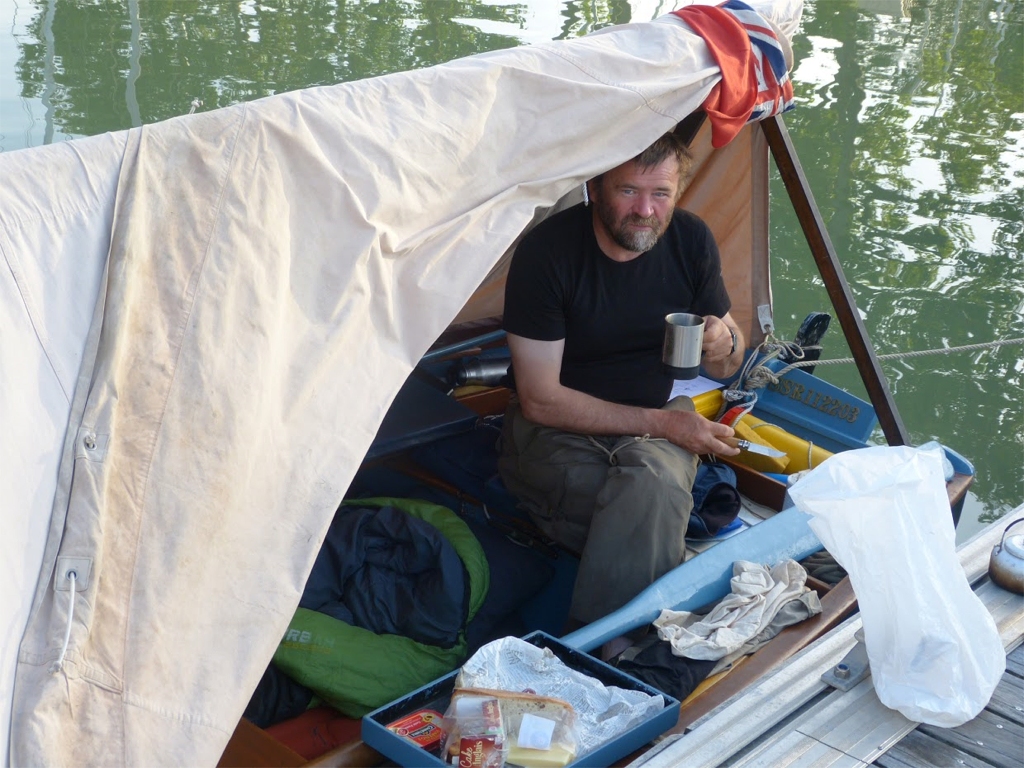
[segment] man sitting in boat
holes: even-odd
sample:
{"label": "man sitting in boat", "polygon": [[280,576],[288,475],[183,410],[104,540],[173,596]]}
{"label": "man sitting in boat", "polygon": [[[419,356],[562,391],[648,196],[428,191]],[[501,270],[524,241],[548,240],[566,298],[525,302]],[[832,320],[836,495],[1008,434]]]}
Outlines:
{"label": "man sitting in boat", "polygon": [[[692,506],[691,492],[700,454],[735,455],[738,451],[723,442],[734,430],[696,414],[688,397],[669,399],[674,380],[661,363],[665,316],[678,311],[705,317],[702,362],[705,372],[722,379],[736,372],[743,360],[744,338],[729,314],[731,304],[723,282],[718,250],[710,229],[696,215],[676,208],[692,160],[684,143],[670,132],[635,158],[587,182],[590,206],[578,205],[550,217],[525,236],[514,255],[507,278],[504,316],[516,393],[505,416],[499,470],[507,488],[524,503],[536,523],[548,536],[582,555],[570,610],[570,629],[592,622],[619,607],[685,559],[685,531]],[[610,656],[629,643],[618,642],[604,652]]]}

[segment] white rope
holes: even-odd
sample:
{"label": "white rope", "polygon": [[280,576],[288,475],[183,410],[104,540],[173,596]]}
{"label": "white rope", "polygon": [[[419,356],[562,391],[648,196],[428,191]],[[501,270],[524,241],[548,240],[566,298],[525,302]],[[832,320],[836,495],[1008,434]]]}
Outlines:
{"label": "white rope", "polygon": [[66,577],[71,581],[70,590],[66,630],[61,650],[58,658],[51,666],[49,670],[51,674],[56,674],[62,671],[69,643],[72,626],[76,588],[77,574],[73,569],[67,573]]}
{"label": "white rope", "polygon": [[[628,442],[623,442],[616,446],[614,449],[610,450],[599,442],[593,435],[587,435],[588,440],[608,457],[610,466],[617,466],[617,461],[615,454],[620,450],[628,445]],[[661,441],[668,442],[666,438],[655,438],[650,436],[650,434],[645,434],[641,436],[635,436],[631,439],[636,443]]]}
{"label": "white rope", "polygon": [[[844,358],[802,360],[805,351],[822,348],[818,346],[801,347],[793,342],[779,341],[770,332],[753,354],[749,356],[732,387],[723,391],[724,402],[723,411],[728,408],[729,402],[752,398],[749,403],[751,410],[757,398],[756,391],[770,384],[777,384],[784,375],[794,369],[816,366],[855,362],[854,357]],[[1024,343],[1024,337],[954,347],[877,355],[877,360],[888,360],[989,349],[1007,345]],[[777,371],[773,371],[764,365],[784,352],[796,361]]]}
{"label": "white rope", "polygon": [[806,350],[815,350],[821,347],[815,346],[802,347],[797,343],[778,339],[769,331],[760,345],[746,360],[732,386],[722,391],[724,400],[719,418],[729,409],[731,403],[744,401],[744,412],[750,412],[755,407],[757,400],[756,390],[776,381],[775,376],[765,365],[769,361],[778,358],[784,353],[791,359],[803,360]]}
{"label": "white rope", "polygon": [[[995,348],[1003,346],[1024,343],[1024,338],[1010,339],[952,347],[896,353],[889,353],[876,356],[878,360],[890,360],[919,357],[936,354],[949,354],[955,352],[963,352]],[[776,377],[781,377],[790,370],[803,367],[855,362],[854,357],[807,361],[800,361],[793,363],[772,375]]]}

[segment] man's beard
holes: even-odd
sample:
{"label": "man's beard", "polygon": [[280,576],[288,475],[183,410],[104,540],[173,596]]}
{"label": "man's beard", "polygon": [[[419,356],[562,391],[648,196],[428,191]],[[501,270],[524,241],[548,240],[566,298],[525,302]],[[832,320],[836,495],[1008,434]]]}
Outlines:
{"label": "man's beard", "polygon": [[[616,221],[612,209],[601,201],[596,200],[596,211],[605,228],[615,243],[626,250],[636,253],[643,253],[652,249],[668,227],[670,217],[663,221],[654,216],[645,218],[635,215],[630,215]],[[650,229],[630,229],[631,225],[650,227]]]}

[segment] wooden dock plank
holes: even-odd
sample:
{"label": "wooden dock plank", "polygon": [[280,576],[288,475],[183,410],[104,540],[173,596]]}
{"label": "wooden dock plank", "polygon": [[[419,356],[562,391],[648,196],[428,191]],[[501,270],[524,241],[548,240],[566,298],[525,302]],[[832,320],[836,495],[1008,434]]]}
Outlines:
{"label": "wooden dock plank", "polygon": [[1019,678],[1024,678],[1024,644],[1019,646],[1007,656],[1007,671]]}
{"label": "wooden dock plank", "polygon": [[991,764],[936,739],[916,729],[909,734],[885,754],[880,757],[872,764],[881,768],[991,768]]}
{"label": "wooden dock plank", "polygon": [[998,629],[1005,648],[1010,648],[1016,645],[1024,633],[1024,598],[1001,588],[989,580],[975,588],[975,593],[988,609]]}
{"label": "wooden dock plank", "polygon": [[1018,725],[1024,725],[1024,679],[1009,673],[1005,673],[996,688],[986,708],[995,713]]}
{"label": "wooden dock plank", "polygon": [[946,729],[922,724],[918,729],[923,733],[946,743],[1000,768],[1020,768],[1024,754],[1024,726],[1020,725],[987,710],[983,710],[976,718],[956,728]]}
{"label": "wooden dock plank", "polygon": [[959,768],[991,768],[995,766],[1024,766],[1024,679],[1013,672],[1013,664],[1024,663],[1024,644],[1008,655],[1007,668],[985,710],[974,720],[955,729],[944,729],[921,725],[872,763],[880,768]]}

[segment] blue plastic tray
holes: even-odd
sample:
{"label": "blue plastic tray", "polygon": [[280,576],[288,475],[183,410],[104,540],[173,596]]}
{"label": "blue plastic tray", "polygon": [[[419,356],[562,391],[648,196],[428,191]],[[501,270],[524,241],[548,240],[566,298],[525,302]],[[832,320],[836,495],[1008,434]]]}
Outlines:
{"label": "blue plastic tray", "polygon": [[[607,766],[650,742],[676,724],[679,714],[680,702],[643,682],[587,654],[566,645],[551,635],[538,631],[527,635],[524,640],[536,646],[549,648],[560,660],[572,668],[596,678],[605,684],[655,695],[660,694],[666,700],[666,707],[644,722],[568,765],[573,766]],[[428,708],[444,713],[448,706],[457,672],[452,672],[364,716],[361,728],[363,741],[399,765],[408,768],[423,768],[427,766],[449,766],[438,757],[388,730],[385,725],[419,709]]]}

